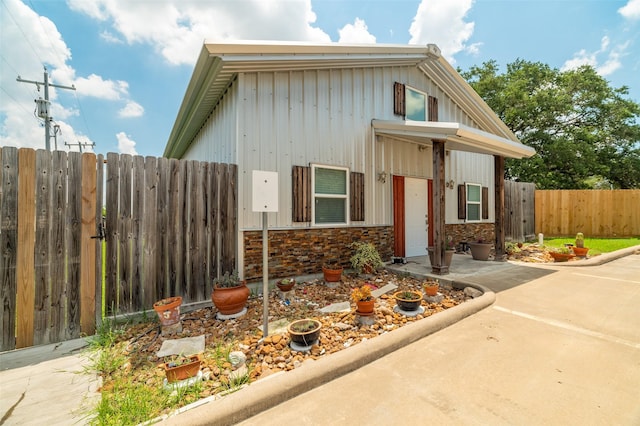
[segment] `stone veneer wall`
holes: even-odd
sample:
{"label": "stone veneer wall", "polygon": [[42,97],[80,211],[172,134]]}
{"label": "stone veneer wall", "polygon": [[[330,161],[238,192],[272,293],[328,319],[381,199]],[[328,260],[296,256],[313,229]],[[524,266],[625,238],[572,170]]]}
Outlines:
{"label": "stone veneer wall", "polygon": [[[324,228],[277,230],[269,231],[269,278],[281,278],[289,276],[297,276],[321,273],[323,262],[328,261],[337,261],[347,268],[351,267],[350,260],[353,250],[347,246],[355,241],[362,241],[371,242],[375,245],[384,261],[389,261],[393,253],[394,235],[392,226],[380,226],[376,227],[356,227]],[[245,231],[243,235],[244,241],[244,278],[249,282],[262,279],[262,231]]]}
{"label": "stone veneer wall", "polygon": [[457,246],[461,241],[470,242],[477,242],[480,238],[485,242],[489,242],[493,243],[495,239],[495,227],[494,223],[466,223],[462,224],[449,224],[445,225],[445,233],[447,237],[451,235],[453,245]]}

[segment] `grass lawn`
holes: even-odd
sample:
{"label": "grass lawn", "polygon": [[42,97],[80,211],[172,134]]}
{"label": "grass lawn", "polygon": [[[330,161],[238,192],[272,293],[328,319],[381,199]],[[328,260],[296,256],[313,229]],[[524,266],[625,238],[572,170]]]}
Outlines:
{"label": "grass lawn", "polygon": [[[591,256],[599,254],[606,253],[634,246],[640,245],[640,237],[628,238],[590,238],[584,237],[584,246],[590,249],[589,253]],[[544,238],[544,245],[548,247],[561,247],[565,244],[575,244],[575,238],[569,237],[552,238]]]}

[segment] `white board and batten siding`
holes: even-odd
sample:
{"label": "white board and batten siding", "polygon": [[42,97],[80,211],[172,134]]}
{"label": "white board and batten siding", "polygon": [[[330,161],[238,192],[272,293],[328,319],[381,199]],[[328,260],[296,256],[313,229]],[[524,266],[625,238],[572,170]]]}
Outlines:
{"label": "white board and batten siding", "polygon": [[[419,152],[417,145],[379,137],[374,139],[371,126],[371,119],[402,119],[393,115],[393,82],[400,81],[439,99],[440,121],[457,121],[472,127],[477,127],[461,110],[418,69],[411,67],[381,67],[375,68],[240,73],[235,81],[186,153],[185,157],[205,161],[229,162],[238,164],[239,230],[261,229],[261,214],[251,212],[251,170],[277,171],[279,175],[279,213],[269,215],[269,229],[308,227],[308,223],[292,223],[291,175],[292,165],[305,166],[314,163],[345,167],[365,174],[365,221],[357,225],[392,225],[392,174],[425,178],[432,178],[431,148]],[[388,174],[386,183],[379,182],[377,176],[382,170]],[[447,208],[447,222],[456,218],[455,204],[451,216]],[[451,197],[447,194],[447,204],[455,203],[456,197],[451,190]],[[458,175],[450,178],[458,182]]]}

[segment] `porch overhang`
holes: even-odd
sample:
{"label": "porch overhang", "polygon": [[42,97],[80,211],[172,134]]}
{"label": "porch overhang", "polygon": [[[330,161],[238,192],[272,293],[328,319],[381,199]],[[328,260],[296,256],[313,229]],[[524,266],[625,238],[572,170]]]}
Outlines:
{"label": "porch overhang", "polygon": [[411,122],[395,120],[384,120],[372,119],[372,124],[375,134],[422,145],[431,145],[433,140],[444,141],[446,149],[472,152],[518,159],[531,157],[535,154],[535,150],[517,141],[512,140],[454,122]]}

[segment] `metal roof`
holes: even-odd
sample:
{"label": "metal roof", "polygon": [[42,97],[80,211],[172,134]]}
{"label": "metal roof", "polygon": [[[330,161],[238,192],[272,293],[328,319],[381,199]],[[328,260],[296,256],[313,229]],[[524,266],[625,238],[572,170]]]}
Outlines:
{"label": "metal roof", "polygon": [[518,143],[517,138],[482,99],[441,55],[438,47],[432,43],[426,46],[406,45],[370,44],[366,45],[333,43],[329,44],[319,44],[284,42],[236,42],[220,44],[205,41],[197,62],[164,152],[164,156],[181,158],[238,73],[245,72],[290,71],[295,70],[360,68],[387,66],[416,66],[421,70],[472,118],[483,130]]}

